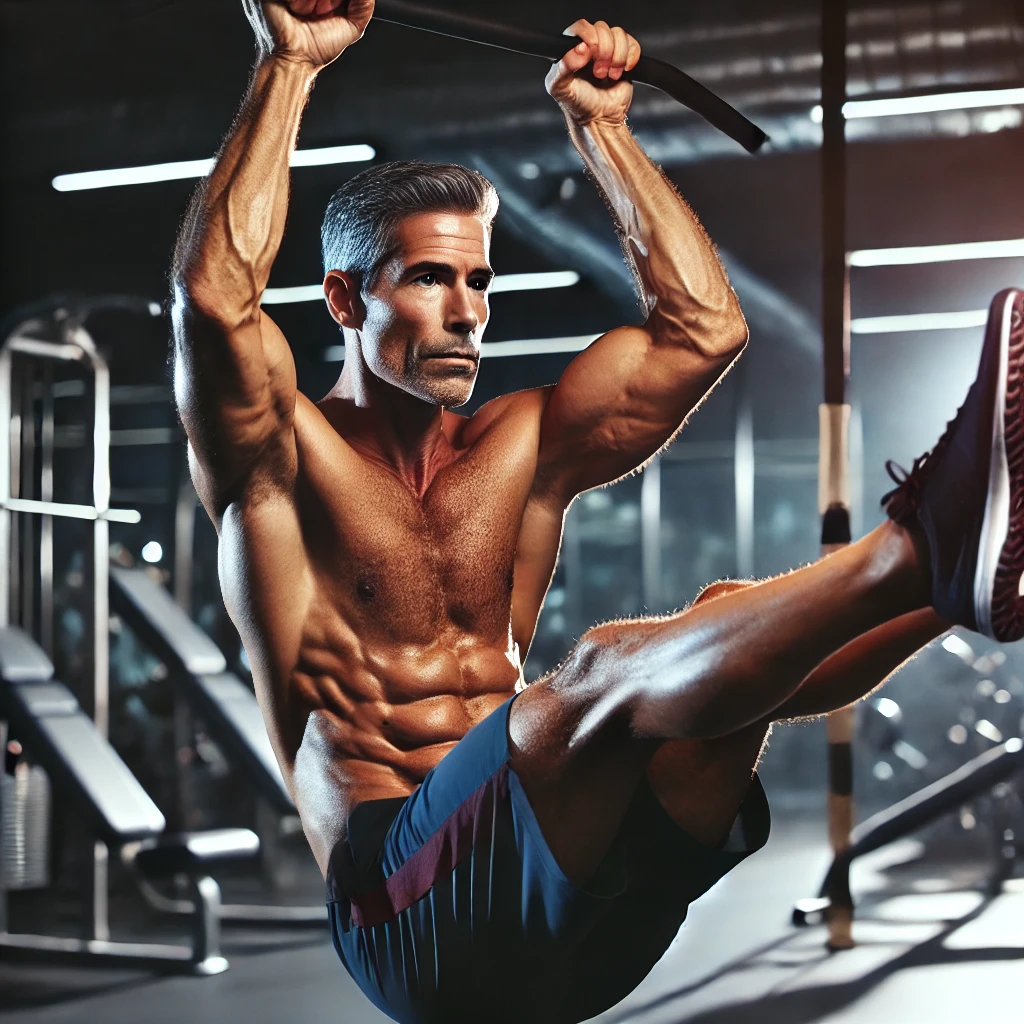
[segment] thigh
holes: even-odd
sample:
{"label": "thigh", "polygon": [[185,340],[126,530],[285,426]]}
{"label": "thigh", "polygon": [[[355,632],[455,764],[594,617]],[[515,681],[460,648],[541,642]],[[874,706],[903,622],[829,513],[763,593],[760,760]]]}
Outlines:
{"label": "thigh", "polygon": [[[576,885],[586,882],[597,869],[617,833],[637,786],[652,765],[651,784],[665,807],[684,829],[693,828],[702,837],[720,828],[726,833],[748,789],[765,731],[755,738],[756,726],[733,737],[712,741],[666,741],[636,737],[631,726],[633,706],[643,696],[636,680],[622,678],[620,668],[642,652],[646,638],[658,627],[659,619],[612,623],[590,630],[557,671],[529,687],[512,706],[509,722],[510,766],[518,775],[552,855],[567,877]],[[695,600],[696,605],[750,585],[743,580],[712,584]]]}
{"label": "thigh", "polygon": [[615,838],[634,793],[661,741],[638,739],[630,734],[628,719],[615,693],[603,690],[597,678],[582,671],[574,652],[558,671],[527,688],[513,704],[509,718],[510,766],[517,776],[551,854],[569,881],[578,886],[586,883],[596,871]]}

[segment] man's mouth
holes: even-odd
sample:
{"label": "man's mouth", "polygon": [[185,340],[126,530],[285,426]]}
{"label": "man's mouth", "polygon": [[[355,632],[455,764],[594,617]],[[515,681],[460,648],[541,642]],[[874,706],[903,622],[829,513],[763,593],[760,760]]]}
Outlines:
{"label": "man's mouth", "polygon": [[452,352],[440,353],[424,356],[425,359],[452,362],[469,362],[475,365],[478,363],[479,355],[473,351],[454,351]]}

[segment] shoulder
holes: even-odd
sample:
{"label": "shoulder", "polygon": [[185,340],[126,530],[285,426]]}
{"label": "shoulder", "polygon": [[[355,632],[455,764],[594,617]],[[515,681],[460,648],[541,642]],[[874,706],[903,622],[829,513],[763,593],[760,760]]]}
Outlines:
{"label": "shoulder", "polygon": [[459,448],[470,447],[491,432],[509,430],[528,434],[532,429],[538,431],[545,408],[553,390],[553,385],[508,394],[487,402],[471,416],[467,417],[452,413],[447,413],[453,420],[451,437],[454,445]]}

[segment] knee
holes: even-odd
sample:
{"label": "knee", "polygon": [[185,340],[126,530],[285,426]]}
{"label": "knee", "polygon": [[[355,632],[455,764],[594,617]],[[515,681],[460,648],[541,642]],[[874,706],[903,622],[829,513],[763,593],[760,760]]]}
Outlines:
{"label": "knee", "polygon": [[691,607],[696,606],[726,595],[746,589],[754,585],[756,581],[744,580],[728,580],[711,583],[698,594]]}

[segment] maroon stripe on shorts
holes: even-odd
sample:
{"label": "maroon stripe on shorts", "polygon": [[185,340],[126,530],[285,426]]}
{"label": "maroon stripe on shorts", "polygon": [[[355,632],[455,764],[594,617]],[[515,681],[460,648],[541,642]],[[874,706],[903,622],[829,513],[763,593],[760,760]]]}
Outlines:
{"label": "maroon stripe on shorts", "polygon": [[496,801],[506,798],[508,793],[508,766],[504,765],[454,811],[418,850],[380,886],[367,892],[347,896],[353,924],[358,927],[371,928],[391,920],[426,895],[437,881],[449,874],[472,852],[477,821],[486,820],[488,838]]}

